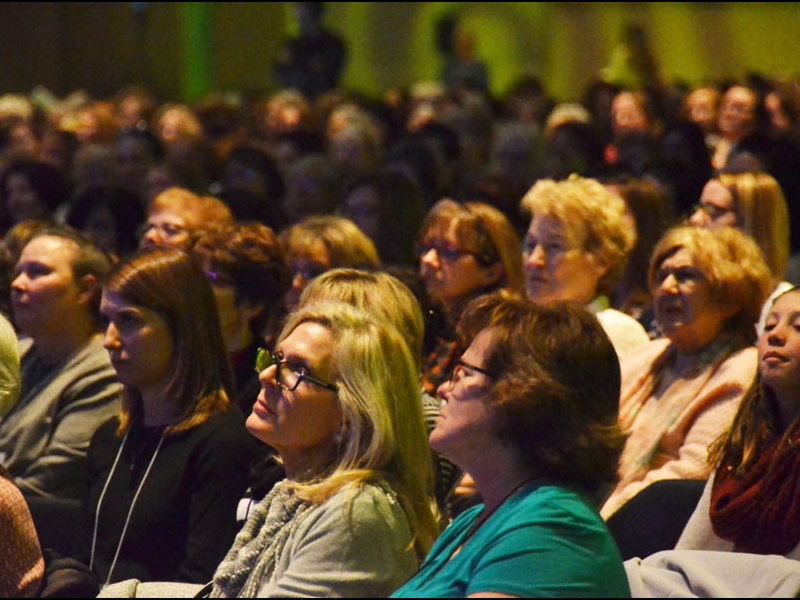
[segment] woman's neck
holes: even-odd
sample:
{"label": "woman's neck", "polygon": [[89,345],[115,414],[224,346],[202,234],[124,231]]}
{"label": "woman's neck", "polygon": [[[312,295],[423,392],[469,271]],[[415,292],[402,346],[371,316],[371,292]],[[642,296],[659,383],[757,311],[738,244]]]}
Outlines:
{"label": "woman's neck", "polygon": [[52,336],[37,336],[34,340],[34,344],[37,354],[41,361],[50,366],[54,366],[65,360],[97,334],[93,328],[83,329],[79,329],[67,327],[61,334]]}
{"label": "woman's neck", "polygon": [[142,393],[142,424],[147,427],[167,426],[173,424],[176,414],[176,407],[173,399],[166,397],[161,393],[157,394],[151,393]]}
{"label": "woman's neck", "polygon": [[313,480],[328,471],[335,460],[336,451],[334,446],[327,444],[311,448],[293,449],[277,449],[283,463],[287,479],[300,482]]}
{"label": "woman's neck", "polygon": [[[481,461],[477,464],[465,469],[473,479],[476,487],[480,493],[484,504],[484,512],[488,513],[496,510],[506,500],[538,476],[533,469],[521,463],[515,455],[503,448],[501,451],[504,456],[498,456]],[[490,450],[486,455],[491,454]]]}

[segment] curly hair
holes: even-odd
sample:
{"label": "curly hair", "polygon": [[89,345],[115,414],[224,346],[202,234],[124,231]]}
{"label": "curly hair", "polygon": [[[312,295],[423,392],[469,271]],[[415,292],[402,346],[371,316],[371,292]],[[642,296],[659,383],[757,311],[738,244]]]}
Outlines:
{"label": "curly hair", "polygon": [[658,269],[665,260],[683,248],[691,255],[693,264],[709,283],[712,299],[719,308],[731,309],[732,314],[725,327],[745,343],[753,343],[756,335],[755,325],[758,321],[764,304],[772,290],[772,275],[757,244],[750,236],[738,229],[729,227],[714,230],[686,225],[679,225],[668,230],[654,248],[648,272],[648,282],[652,293],[656,291]]}
{"label": "curly hair", "polygon": [[481,330],[490,329],[492,341],[485,367],[494,376],[488,399],[496,436],[516,448],[519,460],[539,473],[578,486],[596,497],[618,478],[617,466],[626,438],[618,423],[618,409],[621,381],[619,361],[613,346],[597,319],[583,307],[571,302],[557,302],[551,305],[537,305],[519,296],[503,290],[474,299],[467,308],[461,322],[465,335],[472,336]]}
{"label": "curly hair", "polygon": [[565,180],[540,179],[526,194],[521,201],[521,211],[530,217],[545,215],[560,222],[571,248],[592,254],[606,270],[597,283],[597,293],[610,296],[623,274],[628,257],[636,242],[637,236],[635,227],[631,227],[625,201],[597,180],[572,174]]}

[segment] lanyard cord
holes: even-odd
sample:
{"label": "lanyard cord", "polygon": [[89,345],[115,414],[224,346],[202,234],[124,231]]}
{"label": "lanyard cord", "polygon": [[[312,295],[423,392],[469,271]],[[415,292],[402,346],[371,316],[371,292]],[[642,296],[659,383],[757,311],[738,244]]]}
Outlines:
{"label": "lanyard cord", "polygon": [[[129,508],[119,542],[103,588],[109,584],[119,555],[135,504],[157,456],[165,438],[165,431],[161,436],[159,442],[133,498]],[[91,550],[89,567],[92,571],[95,552],[96,542],[98,533],[99,517],[102,503],[108,487],[118,464],[125,444],[131,429],[127,429],[108,477],[105,483],[97,504]]]}

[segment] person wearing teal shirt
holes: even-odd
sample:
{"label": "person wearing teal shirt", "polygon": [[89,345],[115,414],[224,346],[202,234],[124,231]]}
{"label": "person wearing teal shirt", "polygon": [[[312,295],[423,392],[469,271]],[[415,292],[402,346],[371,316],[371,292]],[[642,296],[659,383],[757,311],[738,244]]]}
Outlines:
{"label": "person wearing teal shirt", "polygon": [[580,306],[564,303],[542,306],[502,291],[478,298],[467,307],[461,321],[462,332],[473,342],[460,358],[452,379],[437,389],[445,403],[429,440],[432,447],[470,474],[483,502],[459,515],[437,540],[418,572],[391,597],[463,597],[485,595],[520,597],[631,597],[621,555],[597,508],[602,492],[615,482],[617,463],[625,438],[618,425],[619,365],[616,352],[597,319]]}

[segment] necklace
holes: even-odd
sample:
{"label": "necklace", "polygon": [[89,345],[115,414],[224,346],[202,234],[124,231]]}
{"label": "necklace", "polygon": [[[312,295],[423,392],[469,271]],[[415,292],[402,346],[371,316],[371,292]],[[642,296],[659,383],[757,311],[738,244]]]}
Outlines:
{"label": "necklace", "polygon": [[461,542],[459,548],[463,546],[477,531],[481,526],[493,516],[497,510],[511,498],[538,479],[538,477],[532,477],[523,481],[512,489],[492,510],[488,511],[484,510],[479,517],[473,524]]}
{"label": "necklace", "polygon": [[[131,502],[115,553],[113,560],[109,569],[106,581],[103,587],[107,586],[110,582],[130,520],[132,512],[140,493],[149,474],[165,438],[166,430],[161,435],[159,442]],[[131,428],[128,428],[123,438],[109,474],[106,480],[97,503],[89,566],[92,571],[98,532],[100,510],[108,487],[118,465],[124,447],[128,439]]]}

